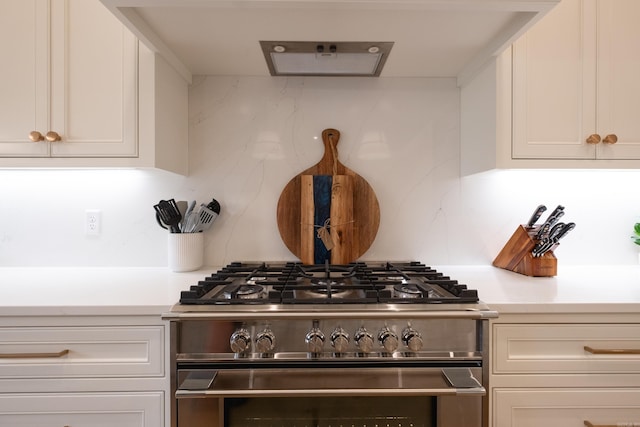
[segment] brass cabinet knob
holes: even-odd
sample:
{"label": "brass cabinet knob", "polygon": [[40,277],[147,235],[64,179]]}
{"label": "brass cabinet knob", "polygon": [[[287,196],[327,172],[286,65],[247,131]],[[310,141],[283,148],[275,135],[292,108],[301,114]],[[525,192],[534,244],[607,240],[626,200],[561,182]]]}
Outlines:
{"label": "brass cabinet knob", "polygon": [[601,140],[601,136],[598,134],[591,134],[586,140],[587,143],[590,144],[598,144]]}
{"label": "brass cabinet knob", "polygon": [[37,131],[33,131],[29,133],[29,139],[34,142],[38,142],[44,140],[45,137],[39,132]]}
{"label": "brass cabinet knob", "polygon": [[52,142],[61,141],[61,139],[60,135],[56,132],[52,131],[50,131],[46,133],[45,138],[47,141]]}
{"label": "brass cabinet knob", "polygon": [[609,134],[608,136],[607,134],[603,140],[603,143],[610,144],[615,144],[618,140],[618,139],[617,135],[613,134]]}

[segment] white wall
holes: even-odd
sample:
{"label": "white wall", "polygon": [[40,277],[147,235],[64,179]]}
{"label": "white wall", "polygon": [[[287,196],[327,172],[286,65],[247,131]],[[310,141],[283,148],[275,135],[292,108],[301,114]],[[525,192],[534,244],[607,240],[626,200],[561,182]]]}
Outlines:
{"label": "white wall", "polygon": [[[551,209],[560,203],[566,207],[564,220],[578,224],[555,253],[562,264],[636,264],[638,248],[629,239],[633,223],[640,219],[640,199],[635,188],[640,181],[639,171],[492,171],[460,178],[459,91],[450,79],[266,78],[197,77],[190,92],[190,177],[152,170],[0,170],[0,266],[166,266],[166,232],[156,225],[152,205],[162,198],[195,199],[203,203],[214,197],[222,204],[222,214],[206,234],[206,262],[214,266],[237,260],[295,260],[279,238],[275,214],[278,196],[290,178],[320,160],[323,145],[317,138],[323,129],[334,126],[343,134],[338,146],[341,161],[369,181],[380,201],[381,223],[375,243],[362,259],[415,259],[431,264],[490,264],[518,224],[526,221],[537,204],[544,203]],[[102,233],[95,238],[84,235],[84,209],[102,210]]]}

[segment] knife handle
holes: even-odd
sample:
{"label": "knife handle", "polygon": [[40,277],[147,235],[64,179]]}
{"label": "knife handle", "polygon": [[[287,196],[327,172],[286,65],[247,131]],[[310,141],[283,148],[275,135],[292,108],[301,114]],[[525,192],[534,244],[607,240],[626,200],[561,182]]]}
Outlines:
{"label": "knife handle", "polygon": [[558,222],[550,229],[549,234],[549,238],[552,240],[558,237],[559,235],[563,230],[566,225],[562,222]]}
{"label": "knife handle", "polygon": [[539,219],[541,217],[542,213],[546,211],[547,209],[545,205],[539,205],[534,212],[529,220],[527,224],[527,228],[532,228]]}
{"label": "knife handle", "polygon": [[567,233],[575,228],[576,224],[572,222],[570,222],[563,227],[557,235],[556,238],[558,240],[565,236]]}
{"label": "knife handle", "polygon": [[543,224],[537,232],[535,236],[535,239],[540,240],[546,235],[547,235],[551,227],[551,226],[548,221],[547,222]]}

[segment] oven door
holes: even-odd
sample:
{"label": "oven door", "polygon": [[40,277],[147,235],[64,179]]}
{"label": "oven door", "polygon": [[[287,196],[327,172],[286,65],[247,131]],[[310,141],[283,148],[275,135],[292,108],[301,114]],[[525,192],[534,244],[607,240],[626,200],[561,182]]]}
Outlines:
{"label": "oven door", "polygon": [[481,368],[412,368],[342,368],[244,369],[213,370],[209,369],[178,369],[177,405],[174,420],[178,426],[257,427],[389,427],[481,427],[485,424],[482,404],[486,391],[477,378],[482,378]]}

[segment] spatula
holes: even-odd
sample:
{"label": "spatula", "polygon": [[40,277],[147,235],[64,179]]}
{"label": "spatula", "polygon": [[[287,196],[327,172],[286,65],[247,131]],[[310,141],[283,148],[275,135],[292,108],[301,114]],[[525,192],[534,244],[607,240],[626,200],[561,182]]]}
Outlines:
{"label": "spatula", "polygon": [[207,205],[201,204],[196,223],[194,230],[194,232],[201,232],[209,229],[213,222],[217,218],[218,214],[212,210],[207,207]]}
{"label": "spatula", "polygon": [[169,228],[172,233],[179,233],[180,231],[178,225],[182,218],[174,199],[168,200],[170,201],[162,200],[156,205],[154,207],[162,223],[166,224]]}

